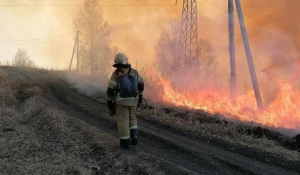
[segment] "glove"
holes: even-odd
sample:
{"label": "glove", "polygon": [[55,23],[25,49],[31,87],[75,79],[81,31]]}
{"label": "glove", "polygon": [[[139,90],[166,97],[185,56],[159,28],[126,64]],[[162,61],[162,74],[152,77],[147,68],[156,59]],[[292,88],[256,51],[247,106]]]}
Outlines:
{"label": "glove", "polygon": [[139,108],[143,100],[143,95],[139,95],[138,100],[138,105],[137,105]]}
{"label": "glove", "polygon": [[108,109],[112,109],[114,104],[113,104],[112,100],[107,100]]}

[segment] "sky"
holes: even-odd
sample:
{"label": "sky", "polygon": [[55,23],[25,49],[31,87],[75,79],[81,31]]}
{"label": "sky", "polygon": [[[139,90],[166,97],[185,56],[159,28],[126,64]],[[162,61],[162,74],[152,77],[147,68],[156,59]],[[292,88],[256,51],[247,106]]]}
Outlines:
{"label": "sky", "polygon": [[[18,6],[14,7],[10,6],[0,7],[0,41],[1,51],[0,62],[10,61],[16,52],[18,48],[26,49],[32,60],[38,65],[43,67],[47,67],[51,66],[60,68],[67,67],[71,58],[75,34],[73,27],[73,21],[77,14],[80,7],[34,6]],[[153,50],[154,41],[159,37],[160,31],[168,20],[172,18],[178,18],[179,14],[173,13],[174,10],[180,12],[180,7],[174,5],[174,1],[169,1],[161,2],[157,0],[153,1],[145,1],[141,3],[133,1],[111,0],[102,0],[98,4],[111,5],[131,4],[136,5],[151,5],[163,3],[173,5],[165,6],[157,6],[153,7],[143,6],[103,6],[105,17],[111,29],[111,35],[110,39],[111,47],[117,47],[128,54],[129,57],[139,57],[142,55],[152,55],[148,56],[148,60],[154,57]],[[53,0],[0,0],[0,4],[27,4],[31,5],[42,4],[83,4],[83,1],[63,0],[65,1]],[[58,37],[36,40],[30,40],[45,37],[61,35]],[[28,40],[26,41],[6,41],[8,40]]]}
{"label": "sky", "polygon": [[[47,67],[52,66],[62,68],[68,65],[71,57],[75,34],[73,27],[73,21],[77,14],[80,7],[73,7],[65,6],[61,7],[55,6],[5,6],[0,8],[0,18],[1,22],[0,33],[1,56],[0,61],[4,62],[12,59],[18,48],[26,49],[34,62],[39,65]],[[180,20],[181,16],[182,0],[178,0],[177,5],[175,5],[175,0],[146,0],[142,1],[138,0],[102,0],[98,2],[103,6],[103,11],[106,19],[111,29],[111,34],[109,39],[111,48],[116,47],[127,54],[131,61],[140,60],[149,64],[155,59],[155,45],[160,36],[162,30],[166,28],[170,20]],[[226,8],[218,3],[216,8],[214,7],[215,3],[207,1],[198,2],[199,34],[200,37],[208,33],[226,38],[228,33],[220,31],[226,29]],[[65,0],[61,1],[57,0],[0,0],[0,4],[21,4],[32,5],[77,4],[83,4],[84,0]],[[30,40],[31,39],[42,38],[60,35],[62,36],[38,40]],[[30,41],[6,41],[4,40],[28,40]],[[136,6],[113,6],[115,5],[138,5]],[[200,26],[208,26],[210,31]],[[167,5],[158,5],[160,4],[169,4]]]}
{"label": "sky", "polygon": [[[33,5],[47,5],[45,6],[0,6],[0,62],[11,61],[18,48],[26,49],[34,63],[41,67],[50,68],[50,67],[63,69],[68,67],[71,58],[75,35],[73,27],[73,21],[77,14],[80,7],[76,6],[46,6],[59,4],[66,5],[72,4],[77,5],[84,4],[84,0],[0,0],[0,5],[6,4]],[[155,47],[161,33],[167,26],[170,20],[180,20],[181,16],[182,0],[178,0],[177,6],[173,0],[99,0],[99,4],[103,5],[103,10],[106,20],[111,28],[111,32],[109,40],[111,48],[117,47],[119,51],[124,52],[129,58],[130,62],[140,61],[150,65],[155,59]],[[277,63],[281,65],[296,59],[299,55],[296,48],[300,46],[299,24],[295,22],[297,14],[297,8],[300,4],[298,0],[291,0],[287,1],[283,0],[248,0],[242,2],[243,11],[254,62],[259,77],[264,75],[258,72],[273,62]],[[217,53],[218,65],[218,70],[222,71],[229,76],[228,31],[228,22],[227,1],[223,0],[198,0],[198,38],[206,39],[211,42]],[[237,16],[235,11],[235,31],[236,53],[237,72],[241,82],[245,79],[249,80],[249,74]],[[127,5],[137,5],[135,6],[114,6],[117,5]],[[169,4],[167,5],[157,5],[159,4]],[[46,37],[57,36],[50,38]]]}

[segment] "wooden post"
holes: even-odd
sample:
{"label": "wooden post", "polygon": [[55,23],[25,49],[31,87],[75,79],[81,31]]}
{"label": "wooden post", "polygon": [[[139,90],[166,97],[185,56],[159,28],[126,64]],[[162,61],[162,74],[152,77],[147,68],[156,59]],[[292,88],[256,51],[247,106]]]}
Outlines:
{"label": "wooden post", "polygon": [[79,63],[78,65],[79,61],[79,31],[77,31],[76,44],[77,42],[77,68],[76,69],[78,74],[79,70]]}
{"label": "wooden post", "polygon": [[236,86],[237,88],[236,81],[236,69],[235,54],[235,50],[234,33],[234,23],[233,6],[233,0],[228,0],[228,17],[229,35],[229,44],[230,62],[230,71],[231,69],[230,78],[230,93],[233,100],[236,95]]}
{"label": "wooden post", "polygon": [[247,33],[244,21],[240,0],[235,0],[240,26],[241,31],[243,39],[245,52],[246,52],[247,60],[251,78],[252,82],[253,88],[255,95],[258,108],[262,108],[263,106],[261,95],[257,79],[254,64],[252,58],[252,56],[248,39],[247,34]]}
{"label": "wooden post", "polygon": [[78,32],[76,35],[76,38],[73,49],[71,60],[69,68],[69,70],[71,70],[72,62],[73,62],[73,58],[75,50],[75,49],[77,42]]}

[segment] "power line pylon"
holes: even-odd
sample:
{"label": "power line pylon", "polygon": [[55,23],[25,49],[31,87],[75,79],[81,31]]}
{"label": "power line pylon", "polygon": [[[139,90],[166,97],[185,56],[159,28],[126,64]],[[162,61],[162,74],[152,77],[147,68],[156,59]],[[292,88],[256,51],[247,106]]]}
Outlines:
{"label": "power line pylon", "polygon": [[198,44],[197,23],[197,1],[195,0],[183,0],[182,17],[181,21],[180,40],[179,58],[179,62],[181,65],[185,65],[189,66],[196,62],[197,63],[199,62],[198,57]]}

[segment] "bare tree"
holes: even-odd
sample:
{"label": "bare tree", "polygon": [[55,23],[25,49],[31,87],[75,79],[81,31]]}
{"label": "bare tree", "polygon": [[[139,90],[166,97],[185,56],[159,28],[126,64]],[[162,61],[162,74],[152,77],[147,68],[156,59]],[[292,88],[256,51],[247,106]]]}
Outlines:
{"label": "bare tree", "polygon": [[13,58],[12,66],[13,64],[13,66],[24,67],[33,67],[35,66],[32,60],[30,60],[30,57],[25,49],[21,49],[19,48],[16,54]]}
{"label": "bare tree", "polygon": [[74,27],[80,34],[79,44],[80,48],[79,63],[79,68],[82,73],[89,73],[93,75],[97,73],[100,73],[104,75],[108,73],[108,59],[111,55],[110,50],[108,46],[108,40],[107,38],[109,34],[109,28],[107,23],[104,19],[104,15],[101,7],[96,5],[98,4],[97,0],[86,0],[85,5],[80,11],[77,17],[74,21]]}
{"label": "bare tree", "polygon": [[[167,76],[172,74],[172,70],[175,66],[173,65],[175,64],[179,49],[180,29],[177,21],[173,20],[169,23],[169,24],[168,28],[162,32],[161,37],[158,42],[156,48],[156,63],[163,76],[167,77]],[[168,65],[168,67],[165,66]]]}
{"label": "bare tree", "polygon": [[198,46],[199,62],[200,72],[204,75],[206,76],[214,74],[216,70],[216,58],[215,51],[211,44],[206,40],[202,39],[198,40]]}
{"label": "bare tree", "polygon": [[[174,20],[170,22],[168,28],[162,32],[161,37],[158,42],[156,48],[156,56],[157,58],[156,63],[163,76],[166,77],[173,75],[174,72],[178,72],[181,67],[178,62],[178,57],[180,46],[180,23]],[[212,46],[208,41],[203,39],[198,39],[198,57],[199,63],[198,65],[194,65],[193,69],[196,70],[198,75],[201,74],[202,77],[211,77],[215,75],[216,59],[215,51]]]}

